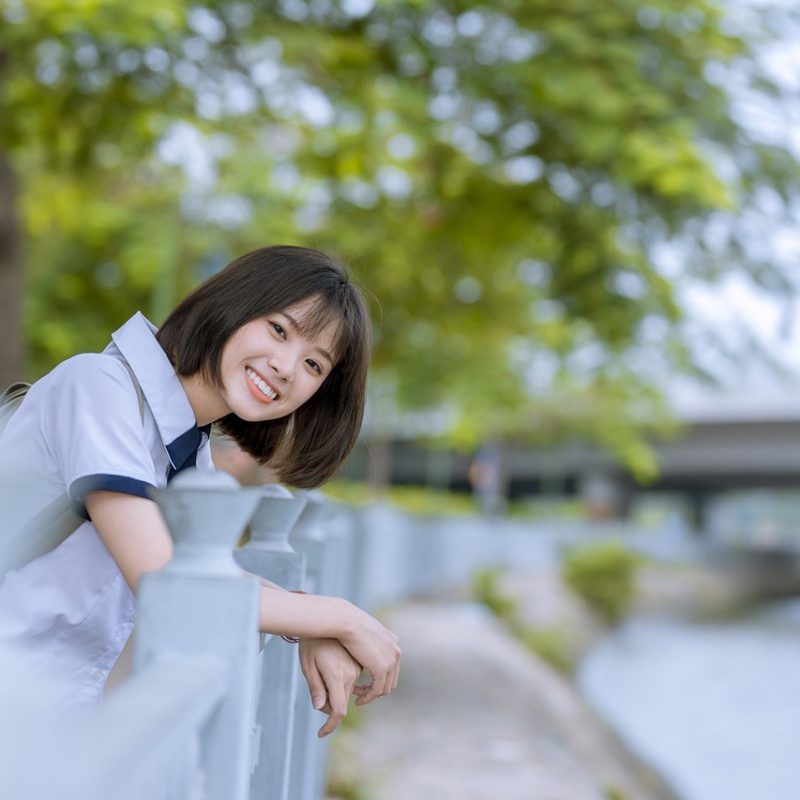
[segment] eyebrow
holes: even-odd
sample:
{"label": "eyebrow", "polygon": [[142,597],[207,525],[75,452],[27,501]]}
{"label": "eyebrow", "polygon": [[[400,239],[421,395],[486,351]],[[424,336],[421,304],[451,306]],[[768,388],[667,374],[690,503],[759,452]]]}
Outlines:
{"label": "eyebrow", "polygon": [[[298,321],[289,314],[283,311],[279,314],[287,319],[294,331],[300,335],[304,335]],[[331,353],[315,344],[314,350],[328,360],[331,366],[335,363]]]}

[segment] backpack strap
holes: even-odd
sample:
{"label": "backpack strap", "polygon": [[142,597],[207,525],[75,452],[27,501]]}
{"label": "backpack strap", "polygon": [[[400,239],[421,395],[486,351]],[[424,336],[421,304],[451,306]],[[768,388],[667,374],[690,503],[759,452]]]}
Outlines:
{"label": "backpack strap", "polygon": [[[85,521],[73,510],[71,500],[65,492],[54,499],[33,516],[10,540],[3,542],[0,558],[0,582],[7,571],[18,569],[58,546]],[[0,398],[0,433],[21,403],[31,385],[19,382],[8,387]],[[145,399],[140,384],[128,362],[122,358],[122,363],[128,372],[137,396],[141,421],[144,422]]]}
{"label": "backpack strap", "polygon": [[30,387],[30,383],[20,382],[16,382],[7,387],[7,388],[0,397],[0,405],[4,405],[6,403],[14,400],[18,397],[25,395]]}
{"label": "backpack strap", "polygon": [[30,384],[22,382],[17,382],[10,385],[0,396],[0,434],[2,433],[8,421],[14,412],[21,403],[30,388]]}

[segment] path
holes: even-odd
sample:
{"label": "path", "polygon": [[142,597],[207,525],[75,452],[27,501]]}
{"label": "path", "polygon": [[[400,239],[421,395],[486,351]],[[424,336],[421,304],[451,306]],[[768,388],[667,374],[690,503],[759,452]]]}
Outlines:
{"label": "path", "polygon": [[673,797],[639,762],[629,756],[616,739],[581,702],[571,685],[526,651],[480,606],[467,602],[443,601],[405,604],[392,609],[386,621],[400,636],[403,651],[401,680],[398,691],[364,709],[361,723],[338,734],[332,754],[335,773],[353,776],[369,800],[619,800],[662,800]]}

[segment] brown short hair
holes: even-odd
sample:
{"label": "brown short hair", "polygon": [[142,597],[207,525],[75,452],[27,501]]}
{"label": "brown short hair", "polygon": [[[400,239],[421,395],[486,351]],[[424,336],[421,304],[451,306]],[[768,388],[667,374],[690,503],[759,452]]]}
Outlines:
{"label": "brown short hair", "polygon": [[218,427],[258,461],[271,467],[282,481],[295,487],[314,488],[331,478],[355,444],[363,418],[367,374],[371,345],[371,324],[366,302],[345,267],[327,254],[309,248],[281,245],[258,249],[239,258],[197,288],[170,313],[156,336],[179,375],[186,376],[202,372],[211,383],[221,385],[220,368],[223,348],[235,331],[251,320],[275,313],[311,297],[318,298],[303,323],[304,333],[312,336],[332,321],[337,323],[337,335],[334,347],[335,365],[313,397],[285,418],[254,423],[230,414],[218,421]]}

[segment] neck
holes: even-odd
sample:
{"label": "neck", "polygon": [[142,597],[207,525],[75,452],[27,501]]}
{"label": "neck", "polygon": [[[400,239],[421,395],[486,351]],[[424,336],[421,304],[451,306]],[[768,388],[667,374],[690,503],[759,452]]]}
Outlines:
{"label": "neck", "polygon": [[178,376],[192,408],[198,428],[207,425],[219,419],[227,414],[228,410],[218,391],[215,387],[209,385],[200,372],[189,376]]}

